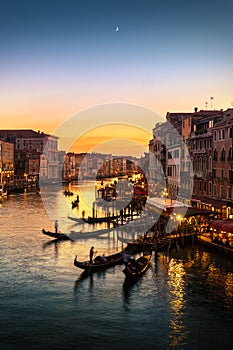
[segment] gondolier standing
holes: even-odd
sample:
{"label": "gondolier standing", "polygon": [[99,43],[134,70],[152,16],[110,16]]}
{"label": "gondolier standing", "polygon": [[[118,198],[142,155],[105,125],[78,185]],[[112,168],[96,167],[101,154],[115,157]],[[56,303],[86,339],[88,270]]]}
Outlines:
{"label": "gondolier standing", "polygon": [[96,254],[96,252],[94,252],[94,247],[92,246],[90,250],[90,255],[89,253],[90,259],[89,263],[91,264],[93,259],[94,254]]}
{"label": "gondolier standing", "polygon": [[58,233],[58,222],[59,221],[55,220],[55,224],[54,225],[55,229],[55,233]]}

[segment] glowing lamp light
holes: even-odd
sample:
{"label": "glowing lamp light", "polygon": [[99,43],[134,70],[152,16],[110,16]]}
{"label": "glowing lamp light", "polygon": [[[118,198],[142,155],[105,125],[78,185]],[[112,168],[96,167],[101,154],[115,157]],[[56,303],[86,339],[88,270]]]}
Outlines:
{"label": "glowing lamp light", "polygon": [[179,222],[180,221],[184,218],[180,215],[177,215],[176,218]]}

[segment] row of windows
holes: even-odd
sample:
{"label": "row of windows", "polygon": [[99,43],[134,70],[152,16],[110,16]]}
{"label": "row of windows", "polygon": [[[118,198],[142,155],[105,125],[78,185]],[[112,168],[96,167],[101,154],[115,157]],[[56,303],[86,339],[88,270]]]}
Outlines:
{"label": "row of windows", "polygon": [[206,139],[202,140],[198,140],[194,141],[191,145],[191,149],[194,150],[203,150],[201,149],[205,148],[203,149],[212,148],[212,139]]}
{"label": "row of windows", "polygon": [[[229,186],[228,185],[226,193],[224,193],[224,187],[222,184],[218,189],[216,185],[217,184],[212,184],[212,182],[209,182],[208,194],[216,197],[220,197],[222,199],[233,199],[233,187]],[[207,193],[207,183],[205,182],[200,181],[199,184],[199,191],[202,192]]]}
{"label": "row of windows", "polygon": [[212,178],[215,179],[220,176],[221,180],[224,180],[226,175],[228,175],[228,181],[233,182],[233,170],[228,170],[228,174],[226,174],[227,171],[223,169],[219,169],[219,172],[217,172],[217,169],[213,169],[212,172]]}
{"label": "row of windows", "polygon": [[[223,147],[220,153],[220,158],[219,160],[221,161],[225,161],[226,159],[226,152],[224,147]],[[233,155],[232,148],[231,146],[228,150],[228,156],[227,160],[229,161],[233,161]],[[217,149],[215,147],[213,154],[213,161],[218,161],[218,153]]]}
{"label": "row of windows", "polygon": [[225,140],[226,136],[227,133],[228,137],[228,138],[232,138],[233,134],[233,129],[231,126],[229,129],[225,130],[226,129],[216,130],[214,132],[214,141],[220,141]]}
{"label": "row of windows", "polygon": [[[176,150],[170,151],[168,153],[168,159],[173,159],[171,158],[175,159],[179,159],[179,155],[180,155],[179,149],[174,149]],[[182,155],[184,155],[184,152],[182,152]]]}
{"label": "row of windows", "polygon": [[173,166],[168,166],[167,169],[167,175],[173,177],[178,177],[179,175],[179,166],[177,165],[171,165]]}
{"label": "row of windows", "polygon": [[211,170],[212,168],[212,158],[210,157],[206,158],[208,157],[202,157],[195,159],[193,162],[193,170],[196,171],[202,171]]}

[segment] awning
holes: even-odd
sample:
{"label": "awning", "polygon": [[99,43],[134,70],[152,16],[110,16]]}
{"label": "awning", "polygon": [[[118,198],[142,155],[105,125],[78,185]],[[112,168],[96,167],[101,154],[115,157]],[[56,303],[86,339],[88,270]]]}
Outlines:
{"label": "awning", "polygon": [[232,233],[233,235],[233,220],[230,222],[226,222],[226,223],[222,225],[222,231],[224,231],[228,233]]}
{"label": "awning", "polygon": [[191,200],[193,201],[191,202],[199,203],[203,205],[210,206],[212,206],[219,209],[222,209],[222,207],[227,206],[232,207],[232,202],[223,200],[216,199],[205,197],[207,196],[201,197],[202,196],[193,195]]}
{"label": "awning", "polygon": [[209,224],[209,225],[211,229],[215,229],[219,231],[221,230],[222,226],[225,222],[227,220],[212,220],[214,221],[210,221]]}

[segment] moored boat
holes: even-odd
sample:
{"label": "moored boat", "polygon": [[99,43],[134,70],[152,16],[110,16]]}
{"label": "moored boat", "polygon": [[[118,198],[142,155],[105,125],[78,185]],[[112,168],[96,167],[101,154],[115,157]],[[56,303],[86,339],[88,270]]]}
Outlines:
{"label": "moored boat", "polygon": [[76,200],[72,201],[72,209],[76,207],[78,207],[79,203],[79,197],[78,194]]}
{"label": "moored boat", "polygon": [[68,240],[75,241],[80,239],[95,238],[101,235],[111,232],[114,228],[105,228],[107,229],[102,229],[95,231],[86,231],[88,232],[82,231],[72,231],[69,233],[57,233],[49,231],[47,231],[44,229],[42,229],[42,233],[48,236],[62,240]]}
{"label": "moored boat", "polygon": [[123,254],[124,253],[120,252],[107,256],[97,256],[91,264],[88,260],[83,262],[77,260],[77,256],[75,256],[74,263],[75,266],[86,271],[90,273],[93,272],[104,270],[110,267],[114,266],[123,262]]}
{"label": "moored boat", "polygon": [[73,192],[69,191],[71,190],[65,189],[64,192],[63,192],[65,196],[73,196]]}
{"label": "moored boat", "polygon": [[147,253],[135,260],[133,259],[134,260],[131,259],[127,266],[123,269],[123,273],[125,274],[126,278],[132,279],[136,279],[137,278],[146,272],[147,269],[149,268],[152,255],[151,252]]}
{"label": "moored boat", "polygon": [[61,240],[73,240],[66,234],[62,233],[50,232],[52,231],[47,231],[44,229],[42,229],[42,233],[48,236]]}
{"label": "moored boat", "polygon": [[83,218],[83,220],[87,223],[91,224],[96,223],[111,222],[115,220],[120,218],[120,215],[115,215],[111,216],[101,217],[97,218],[99,217],[94,217],[94,218],[90,216],[87,217],[89,218]]}
{"label": "moored boat", "polygon": [[78,224],[83,224],[86,222],[81,218],[73,217],[68,215],[67,217],[69,217],[67,218],[77,223]]}

